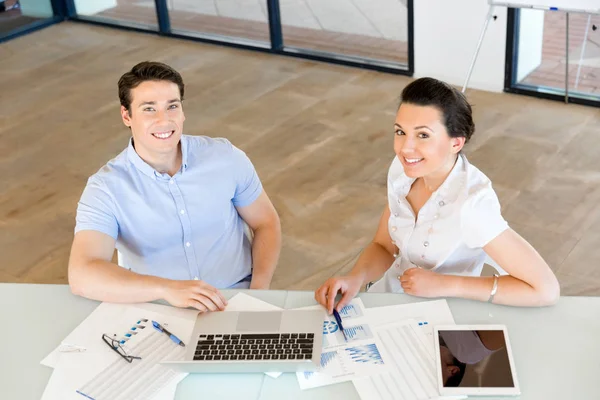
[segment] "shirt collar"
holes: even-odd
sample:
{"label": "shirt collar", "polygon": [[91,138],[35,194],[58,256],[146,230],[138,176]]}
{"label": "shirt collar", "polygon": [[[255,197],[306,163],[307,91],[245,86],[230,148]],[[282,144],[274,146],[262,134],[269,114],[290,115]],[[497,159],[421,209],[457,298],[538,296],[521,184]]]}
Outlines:
{"label": "shirt collar", "polygon": [[[157,176],[163,175],[157,171],[147,163],[139,156],[135,150],[133,143],[133,137],[130,139],[127,151],[127,156],[130,162],[140,171],[151,178],[155,180]],[[180,139],[182,155],[182,165],[181,169],[182,173],[186,171],[188,167],[188,139],[186,135],[182,135],[181,139]]]}
{"label": "shirt collar", "polygon": [[[431,197],[442,206],[450,203],[456,200],[461,190],[465,186],[467,167],[468,162],[462,152],[457,158],[457,160],[450,173],[440,187],[432,193]],[[400,177],[393,184],[395,192],[405,198],[408,194],[410,189],[416,178],[411,178],[402,173]]]}

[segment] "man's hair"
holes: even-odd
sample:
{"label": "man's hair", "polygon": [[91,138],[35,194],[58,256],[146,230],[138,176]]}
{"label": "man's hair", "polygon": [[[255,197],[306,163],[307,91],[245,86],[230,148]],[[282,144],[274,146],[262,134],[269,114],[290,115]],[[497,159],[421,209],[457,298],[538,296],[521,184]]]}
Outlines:
{"label": "man's hair", "polygon": [[444,386],[449,387],[458,387],[460,384],[464,376],[466,367],[466,364],[461,362],[456,358],[454,357],[452,365],[456,365],[459,369],[458,373],[451,375],[446,382]]}
{"label": "man's hair", "polygon": [[118,82],[118,91],[120,103],[131,115],[131,103],[132,101],[131,90],[135,88],[142,83],[146,81],[168,81],[177,84],[180,94],[180,100],[183,100],[184,94],[184,84],[181,75],[174,69],[168,65],[158,62],[145,61],[137,64],[129,71],[122,75]]}

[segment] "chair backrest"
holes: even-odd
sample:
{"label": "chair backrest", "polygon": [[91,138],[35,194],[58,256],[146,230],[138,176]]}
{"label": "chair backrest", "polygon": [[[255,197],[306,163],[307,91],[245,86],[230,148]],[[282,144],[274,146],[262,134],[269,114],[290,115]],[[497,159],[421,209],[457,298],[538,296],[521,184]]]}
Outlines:
{"label": "chair backrest", "polygon": [[125,265],[123,257],[121,253],[117,250],[117,265],[126,269],[130,270],[132,268],[129,268]]}
{"label": "chair backrest", "polygon": [[491,276],[495,273],[502,276],[503,275],[510,275],[501,267],[490,257],[486,254],[486,259],[485,259],[483,268],[481,274],[481,276]]}
{"label": "chair backrest", "polygon": [[253,231],[245,221],[242,221],[244,225],[244,233],[251,244],[253,243],[254,233]]}

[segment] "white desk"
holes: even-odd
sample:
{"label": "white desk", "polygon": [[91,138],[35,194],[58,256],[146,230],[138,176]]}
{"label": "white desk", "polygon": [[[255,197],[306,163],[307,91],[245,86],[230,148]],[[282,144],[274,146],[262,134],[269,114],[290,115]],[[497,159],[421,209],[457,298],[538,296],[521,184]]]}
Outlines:
{"label": "white desk", "polygon": [[[581,399],[586,400],[598,399],[600,391],[600,297],[563,297],[555,307],[536,309],[512,308],[462,300],[448,300],[456,323],[495,323],[507,325],[515,358],[517,372],[522,390],[521,400]],[[0,284],[0,398],[5,399],[39,400],[52,371],[38,363],[97,306],[96,302],[73,296],[66,285]],[[348,400],[359,399],[351,383],[345,383],[301,392],[294,374],[284,374],[276,380],[261,374],[214,375],[190,375],[178,387],[176,400],[205,398],[212,399],[330,399],[334,396]],[[314,304],[312,292],[250,291],[251,295],[279,306],[291,308]],[[361,294],[365,307],[371,307],[414,302],[423,300],[405,295],[383,294]],[[238,291],[224,291],[228,299]]]}

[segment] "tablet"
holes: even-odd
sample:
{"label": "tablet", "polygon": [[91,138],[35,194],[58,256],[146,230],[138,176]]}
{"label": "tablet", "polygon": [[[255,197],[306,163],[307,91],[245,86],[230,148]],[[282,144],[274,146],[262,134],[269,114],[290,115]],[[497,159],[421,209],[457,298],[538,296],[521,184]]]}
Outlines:
{"label": "tablet", "polygon": [[489,396],[493,395],[504,396],[519,395],[520,393],[510,344],[505,325],[453,325],[443,326],[434,326],[434,333],[438,389],[441,395]]}

